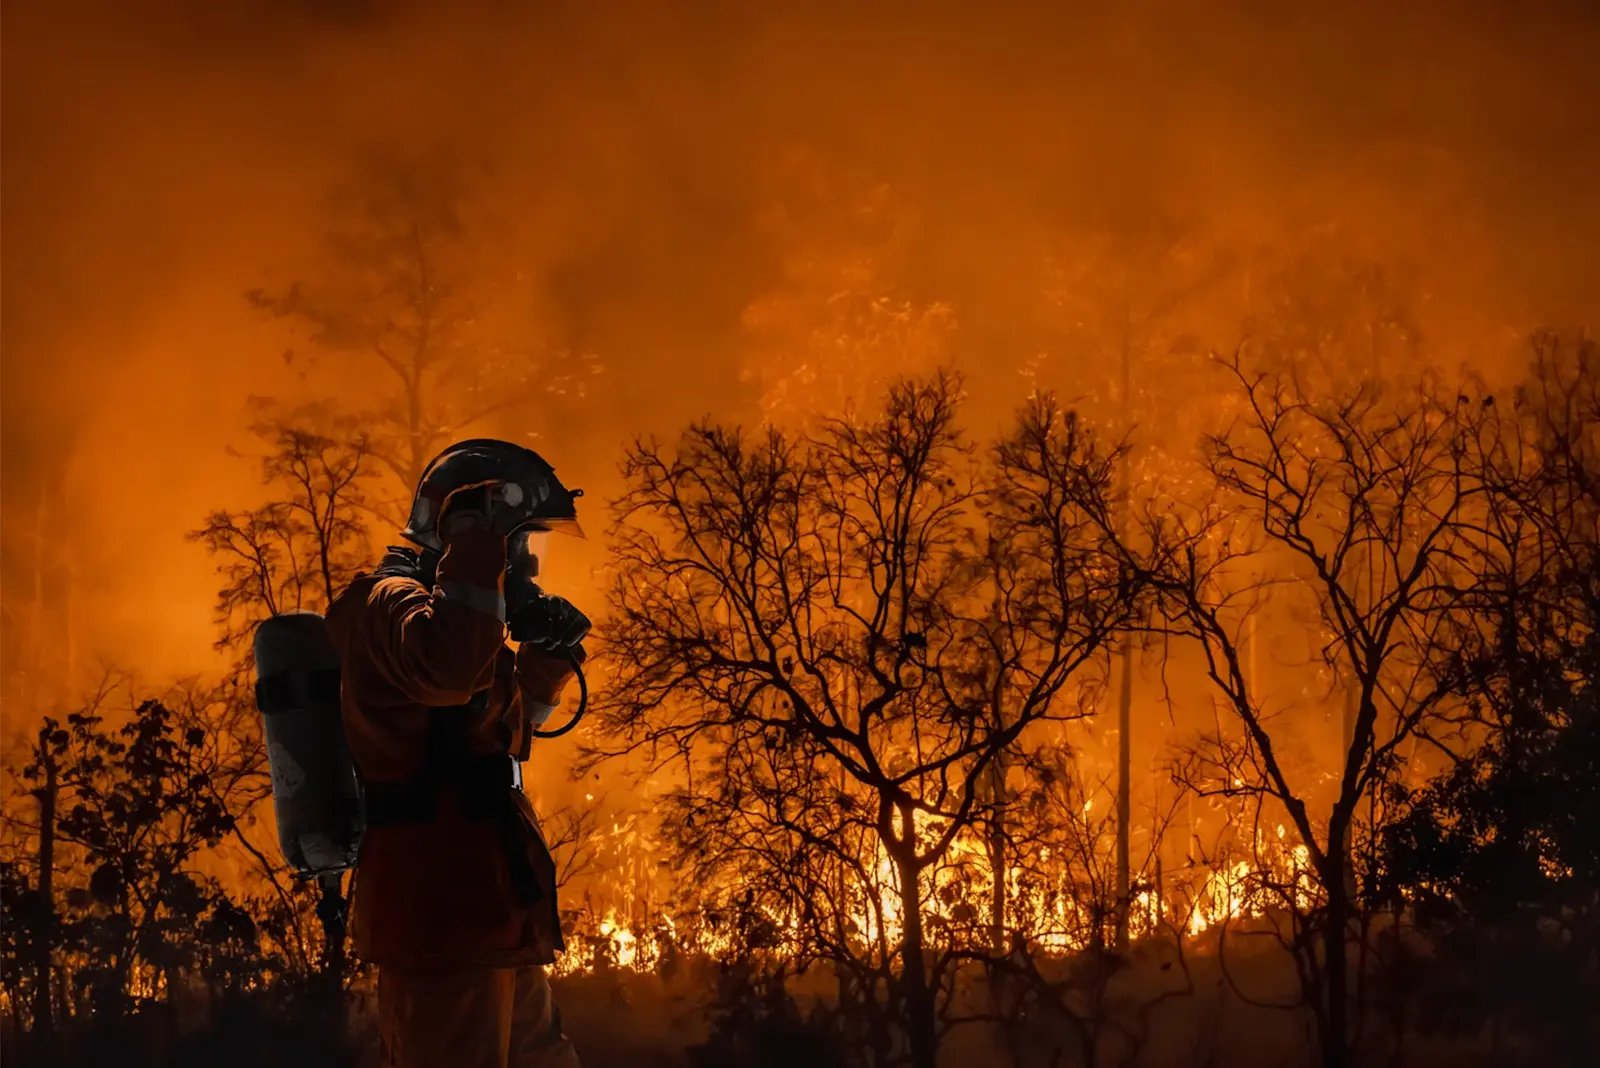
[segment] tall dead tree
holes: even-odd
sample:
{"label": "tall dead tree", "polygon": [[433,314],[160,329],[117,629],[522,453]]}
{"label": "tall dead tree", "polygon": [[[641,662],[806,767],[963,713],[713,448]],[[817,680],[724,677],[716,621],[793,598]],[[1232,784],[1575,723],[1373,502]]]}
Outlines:
{"label": "tall dead tree", "polygon": [[[1166,217],[1128,234],[1104,232],[1062,243],[1050,259],[1047,296],[1058,360],[1087,352],[1092,381],[1073,381],[1073,388],[1085,390],[1092,408],[1128,436],[1130,447],[1122,476],[1125,495],[1172,492],[1174,459],[1188,452],[1189,441],[1173,441],[1201,428],[1189,425],[1204,410],[1195,372],[1206,369],[1194,337],[1197,305],[1216,301],[1237,278],[1237,257],[1201,233],[1196,226]],[[1132,746],[1137,637],[1129,635],[1118,653],[1117,852],[1120,908],[1115,936],[1118,949],[1127,949],[1133,795]],[[1036,360],[1027,372],[1043,382],[1060,381],[1061,375],[1048,373],[1048,358]],[[1183,426],[1174,434],[1174,419]]]}
{"label": "tall dead tree", "polygon": [[219,648],[242,650],[262,620],[280,612],[303,610],[323,611],[367,562],[365,511],[374,465],[368,438],[346,426],[347,436],[330,436],[280,424],[262,424],[255,429],[268,450],[261,460],[261,478],[272,499],[248,512],[213,512],[202,527],[188,535],[216,557],[218,575],[224,579],[215,607]]}
{"label": "tall dead tree", "polygon": [[894,386],[882,411],[864,419],[836,419],[799,438],[771,430],[755,438],[714,426],[691,427],[675,452],[652,443],[635,445],[625,466],[630,488],[617,507],[615,579],[604,650],[617,675],[598,710],[610,743],[592,756],[639,751],[688,767],[690,785],[675,797],[670,825],[696,885],[708,894],[723,886],[749,922],[787,932],[801,956],[854,967],[866,990],[890,990],[903,1048],[915,1068],[934,1068],[952,951],[970,942],[987,948],[990,932],[974,902],[950,912],[933,906],[958,837],[981,847],[989,769],[1030,725],[1087,714],[1109,639],[1138,609],[1139,574],[1106,554],[1104,542],[1116,453],[1101,453],[1071,419],[1045,400],[1029,409],[985,462],[955,428],[958,381],[944,377]]}
{"label": "tall dead tree", "polygon": [[43,929],[37,932],[32,1018],[33,1030],[42,1043],[50,1043],[55,1027],[54,1000],[52,994],[54,982],[54,945],[56,938],[56,899],[55,880],[56,860],[57,808],[60,793],[58,756],[50,744],[51,725],[42,730],[34,755],[42,780],[33,791],[39,806],[39,820],[37,858],[37,891],[40,914],[44,921]]}
{"label": "tall dead tree", "polygon": [[[1433,670],[1434,654],[1456,620],[1481,563],[1479,523],[1487,490],[1464,445],[1487,415],[1474,390],[1381,389],[1368,381],[1335,396],[1311,396],[1293,376],[1253,372],[1235,360],[1229,364],[1249,413],[1234,429],[1211,439],[1209,467],[1217,492],[1207,509],[1173,509],[1143,520],[1149,537],[1164,540],[1181,567],[1161,579],[1167,615],[1197,646],[1232,725],[1204,737],[1190,751],[1184,775],[1198,792],[1243,803],[1267,821],[1284,821],[1307,851],[1316,889],[1309,901],[1296,885],[1274,887],[1294,924],[1290,945],[1300,963],[1304,992],[1314,1017],[1322,1061],[1329,1068],[1349,1064],[1351,979],[1347,954],[1357,903],[1352,899],[1353,829],[1382,819],[1383,789],[1394,782],[1415,740],[1432,741],[1450,724],[1455,697]],[[1273,706],[1252,686],[1243,639],[1245,618],[1258,607],[1260,586],[1250,575],[1261,559],[1288,561],[1270,577],[1289,581],[1327,637],[1320,658],[1340,676],[1357,679],[1359,698],[1349,743],[1342,749],[1339,775],[1327,790],[1290,763],[1290,709]]]}
{"label": "tall dead tree", "polygon": [[77,645],[72,612],[74,573],[66,510],[61,508],[59,473],[50,469],[38,473],[39,482],[30,509],[8,509],[8,541],[20,551],[8,550],[7,562],[16,581],[8,583],[0,612],[5,619],[7,699],[32,716],[48,714],[71,694],[76,680]]}
{"label": "tall dead tree", "polygon": [[408,500],[428,461],[445,445],[497,420],[515,426],[512,436],[532,440],[540,436],[535,404],[553,405],[583,395],[599,364],[592,357],[553,350],[540,336],[520,282],[505,280],[486,265],[502,265],[515,253],[499,245],[493,224],[483,218],[461,163],[444,151],[416,154],[373,152],[329,196],[321,262],[302,279],[278,290],[253,289],[245,297],[254,307],[286,323],[303,339],[304,349],[287,352],[286,359],[318,369],[347,412],[360,414],[372,455],[395,480],[384,497]]}

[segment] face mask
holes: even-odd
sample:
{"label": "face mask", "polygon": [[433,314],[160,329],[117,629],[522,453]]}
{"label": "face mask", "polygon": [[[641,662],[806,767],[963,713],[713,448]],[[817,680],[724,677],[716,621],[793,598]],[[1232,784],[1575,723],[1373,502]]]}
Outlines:
{"label": "face mask", "polygon": [[508,617],[516,614],[517,610],[543,594],[537,583],[541,568],[541,560],[545,553],[549,535],[543,531],[523,531],[513,533],[507,540],[507,561],[504,588]]}

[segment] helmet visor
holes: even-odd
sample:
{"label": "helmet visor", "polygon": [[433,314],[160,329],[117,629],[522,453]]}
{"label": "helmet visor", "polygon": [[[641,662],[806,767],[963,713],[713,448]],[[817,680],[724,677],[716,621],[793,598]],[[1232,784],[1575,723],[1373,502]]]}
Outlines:
{"label": "helmet visor", "polygon": [[574,518],[538,518],[532,519],[518,527],[518,532],[532,533],[556,533],[565,534],[586,540],[586,535],[575,516]]}

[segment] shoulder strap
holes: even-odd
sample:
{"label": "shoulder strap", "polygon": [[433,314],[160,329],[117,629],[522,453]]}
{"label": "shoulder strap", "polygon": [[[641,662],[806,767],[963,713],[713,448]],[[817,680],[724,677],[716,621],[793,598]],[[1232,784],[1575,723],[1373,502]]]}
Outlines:
{"label": "shoulder strap", "polygon": [[485,690],[475,694],[466,704],[428,709],[428,723],[426,732],[423,771],[425,777],[437,774],[471,756],[466,727],[471,713],[480,712],[487,706],[489,691]]}

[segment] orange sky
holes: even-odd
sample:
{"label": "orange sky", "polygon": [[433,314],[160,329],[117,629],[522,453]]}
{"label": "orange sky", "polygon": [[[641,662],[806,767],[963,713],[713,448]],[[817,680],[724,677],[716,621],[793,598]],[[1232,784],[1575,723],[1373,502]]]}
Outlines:
{"label": "orange sky", "polygon": [[[222,450],[239,439],[244,396],[297,388],[279,357],[285,338],[250,315],[242,291],[292,279],[314,259],[318,198],[363,143],[451,141],[492,167],[485,199],[508,223],[515,261],[494,266],[525,280],[540,328],[598,353],[607,367],[601,392],[547,455],[597,506],[610,489],[620,439],[712,412],[748,418],[753,398],[737,386],[741,309],[782,280],[756,219],[782,193],[763,178],[775,148],[798,140],[895,186],[919,219],[909,283],[920,297],[951,301],[960,323],[958,351],[985,418],[1011,404],[1039,285],[1038,251],[1064,233],[1125,225],[1159,208],[1200,218],[1218,242],[1246,233],[1278,240],[1335,221],[1366,254],[1413,269],[1427,295],[1426,319],[1440,344],[1497,351],[1508,334],[1541,320],[1593,321],[1600,304],[1600,198],[1591,195],[1600,155],[1592,61],[1600,35],[1577,3],[1321,5],[1183,3],[1095,5],[759,3],[207,3],[202,0],[13,0],[5,5],[3,271],[5,599],[14,602],[25,564],[16,531],[46,478],[62,478],[72,518],[60,531],[76,560],[80,645],[155,676],[209,665],[211,564],[182,537],[210,508],[250,503],[255,471]],[[598,542],[568,557],[571,592],[601,556]]]}

